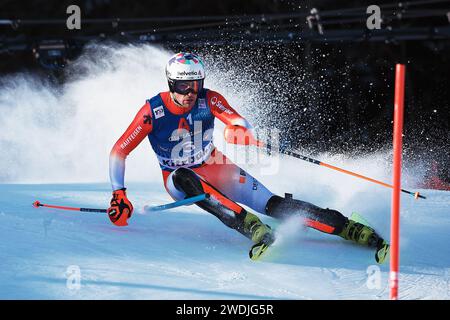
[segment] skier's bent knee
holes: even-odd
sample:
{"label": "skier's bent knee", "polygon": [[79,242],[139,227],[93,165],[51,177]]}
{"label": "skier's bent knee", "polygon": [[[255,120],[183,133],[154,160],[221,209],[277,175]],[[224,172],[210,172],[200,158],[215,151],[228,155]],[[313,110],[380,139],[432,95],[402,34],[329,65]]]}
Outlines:
{"label": "skier's bent knee", "polygon": [[187,168],[177,168],[173,173],[172,180],[175,187],[178,190],[185,193],[188,196],[194,196],[199,195],[204,193],[202,185],[198,176],[195,172]]}

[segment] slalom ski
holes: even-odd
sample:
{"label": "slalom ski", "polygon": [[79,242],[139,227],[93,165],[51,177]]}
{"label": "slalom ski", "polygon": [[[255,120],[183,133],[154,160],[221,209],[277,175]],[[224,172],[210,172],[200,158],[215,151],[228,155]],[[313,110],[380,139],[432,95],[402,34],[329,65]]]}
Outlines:
{"label": "slalom ski", "polygon": [[263,243],[259,243],[252,246],[249,252],[249,258],[255,261],[259,259],[265,252],[269,247],[270,245]]}
{"label": "slalom ski", "polygon": [[272,234],[268,234],[270,235],[264,237],[259,243],[253,245],[249,252],[249,258],[255,261],[259,259],[267,250],[270,246],[275,240],[275,239]]}
{"label": "slalom ski", "polygon": [[381,244],[378,246],[375,254],[375,258],[376,262],[380,264],[384,263],[389,254],[390,250],[390,246],[384,239]]}

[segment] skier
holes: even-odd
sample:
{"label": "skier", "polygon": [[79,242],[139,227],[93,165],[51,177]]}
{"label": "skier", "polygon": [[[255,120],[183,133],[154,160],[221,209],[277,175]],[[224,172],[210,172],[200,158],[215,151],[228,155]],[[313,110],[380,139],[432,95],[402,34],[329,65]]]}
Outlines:
{"label": "skier", "polygon": [[[197,55],[190,53],[178,53],[171,57],[166,66],[166,75],[170,91],[160,93],[145,102],[125,132],[115,144],[110,154],[110,177],[113,191],[113,195],[107,212],[110,219],[116,226],[125,226],[133,211],[133,205],[127,197],[124,179],[126,157],[147,136],[159,161],[166,190],[175,201],[209,192],[211,197],[196,203],[199,207],[216,216],[227,226],[236,230],[254,242],[249,252],[250,258],[257,259],[275,240],[273,230],[254,214],[244,209],[240,204],[244,204],[259,213],[282,219],[292,215],[304,216],[305,225],[323,232],[336,235],[366,246],[377,248],[376,261],[383,260],[388,247],[385,241],[370,227],[351,220],[335,210],[325,209],[289,196],[282,197],[274,194],[247,172],[233,163],[214,146],[212,139],[215,117],[226,124],[224,136],[227,143],[261,146],[264,144],[255,138],[252,132],[252,127],[247,120],[237,113],[220,93],[204,88],[205,71],[203,62]],[[244,133],[245,139],[240,138],[239,133]]]}

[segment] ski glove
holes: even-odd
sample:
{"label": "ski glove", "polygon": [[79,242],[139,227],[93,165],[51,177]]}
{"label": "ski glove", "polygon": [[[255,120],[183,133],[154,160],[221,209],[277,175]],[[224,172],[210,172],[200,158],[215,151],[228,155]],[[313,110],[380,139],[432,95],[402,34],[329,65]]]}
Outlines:
{"label": "ski glove", "polygon": [[224,132],[224,137],[227,143],[233,144],[246,145],[264,146],[263,142],[256,139],[253,134],[251,129],[246,128],[242,126],[232,125],[227,125]]}
{"label": "ski glove", "polygon": [[113,191],[112,196],[113,196],[110,203],[110,207],[107,211],[109,218],[114,225],[121,226],[128,226],[127,220],[131,217],[133,210],[133,206],[126,196],[126,187],[118,190]]}

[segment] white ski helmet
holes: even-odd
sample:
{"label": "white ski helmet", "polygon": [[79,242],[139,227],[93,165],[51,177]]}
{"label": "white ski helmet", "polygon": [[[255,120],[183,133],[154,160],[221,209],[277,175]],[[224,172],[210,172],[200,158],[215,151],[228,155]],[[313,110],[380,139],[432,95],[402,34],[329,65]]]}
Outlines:
{"label": "white ski helmet", "polygon": [[190,53],[183,52],[173,55],[168,61],[166,67],[166,75],[171,93],[174,91],[174,86],[176,81],[185,81],[200,80],[201,87],[203,87],[203,81],[205,78],[205,74],[204,65],[201,59],[197,55]]}

